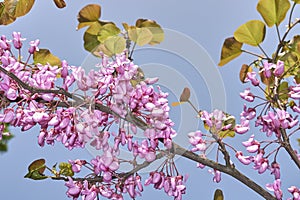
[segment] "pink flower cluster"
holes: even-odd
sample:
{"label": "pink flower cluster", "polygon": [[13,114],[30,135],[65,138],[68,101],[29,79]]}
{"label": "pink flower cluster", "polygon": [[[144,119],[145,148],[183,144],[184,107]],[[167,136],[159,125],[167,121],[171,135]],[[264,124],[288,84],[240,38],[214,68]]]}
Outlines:
{"label": "pink flower cluster", "polygon": [[[244,155],[243,151],[236,151],[236,158],[245,165],[254,164],[253,169],[258,171],[259,175],[269,170],[274,177],[274,182],[266,185],[267,189],[273,192],[277,199],[282,199],[283,193],[281,189],[280,170],[280,166],[277,160],[277,154],[282,146],[283,139],[290,136],[285,132],[296,127],[299,123],[297,116],[300,112],[299,105],[294,100],[300,100],[300,86],[295,79],[293,85],[281,91],[278,89],[274,93],[275,89],[271,90],[267,93],[264,91],[257,76],[256,72],[252,71],[247,73],[245,81],[249,81],[255,87],[257,87],[263,91],[266,97],[260,97],[253,94],[250,90],[250,88],[245,89],[244,92],[240,93],[240,97],[244,100],[251,103],[258,99],[264,101],[253,107],[248,108],[245,104],[240,119],[241,123],[235,126],[235,130],[237,133],[244,134],[250,130],[250,121],[255,119],[255,126],[260,128],[260,132],[264,132],[269,138],[275,135],[275,140],[262,141],[260,142],[255,140],[253,135],[246,141],[242,143],[245,146],[248,153],[257,153],[253,156]],[[275,82],[274,87],[280,87],[280,84],[283,79],[284,71],[285,70],[283,61],[278,60],[276,64],[267,62],[264,62],[259,74],[264,78]],[[293,199],[300,199],[299,194],[299,189],[293,186],[288,189],[289,192],[293,194]],[[287,97],[282,97],[283,94],[292,100],[288,103],[279,101]],[[275,146],[274,144],[279,145],[274,149],[269,151],[269,153],[266,153],[267,149]],[[258,107],[265,105],[261,111],[257,117]],[[274,159],[271,164],[270,161],[272,154]],[[296,113],[296,117],[292,117],[294,113]],[[277,91],[280,94],[276,94]]]}
{"label": "pink flower cluster", "polygon": [[157,189],[164,189],[164,190],[168,195],[169,196],[174,196],[174,200],[181,200],[182,198],[182,194],[185,194],[186,187],[185,186],[183,183],[183,177],[181,176],[169,176],[162,172],[153,172],[149,174],[151,175],[150,176],[145,182],[146,187],[148,185],[153,184],[154,188]]}
{"label": "pink flower cluster", "polygon": [[[71,150],[77,147],[83,148],[88,142],[99,151],[100,155],[91,160],[89,169],[93,171],[94,176],[103,178],[101,183],[91,183],[87,181],[76,181],[69,177],[69,181],[65,184],[68,188],[67,195],[75,199],[81,196],[85,199],[95,199],[99,193],[105,197],[115,199],[123,199],[122,193],[127,193],[133,198],[142,192],[141,177],[137,175],[133,175],[124,180],[118,179],[117,172],[120,165],[119,148],[126,145],[128,150],[132,152],[133,159],[139,158],[150,162],[156,159],[156,151],[163,147],[170,149],[172,145],[172,138],[177,135],[173,128],[174,124],[169,117],[169,107],[167,98],[168,94],[163,92],[160,88],[152,85],[159,79],[155,78],[149,78],[132,85],[132,79],[136,80],[139,72],[138,66],[126,57],[126,52],[111,59],[103,55],[102,62],[97,68],[86,73],[82,67],[70,66],[66,61],[62,61],[60,66],[56,66],[37,64],[29,64],[33,54],[39,50],[39,40],[31,41],[26,61],[20,60],[25,57],[20,55],[14,56],[13,47],[20,53],[24,40],[19,33],[14,32],[12,42],[4,36],[0,37],[0,59],[1,63],[0,82],[0,92],[7,101],[5,105],[1,103],[0,124],[0,137],[1,139],[5,123],[21,128],[24,132],[35,126],[41,127],[37,142],[41,146],[48,144],[53,145],[55,141],[63,143],[65,147]],[[185,190],[180,176],[172,177],[166,176],[164,183],[165,191],[171,196],[180,199]],[[136,118],[148,125],[143,132],[145,139],[137,140],[133,137],[137,133]],[[83,166],[87,166],[87,162],[83,160],[70,161],[74,173],[80,173]],[[104,106],[111,112],[101,111],[100,106]],[[119,126],[118,133],[111,131],[115,126]],[[77,89],[71,91],[76,83]],[[114,184],[118,191],[111,188]]]}

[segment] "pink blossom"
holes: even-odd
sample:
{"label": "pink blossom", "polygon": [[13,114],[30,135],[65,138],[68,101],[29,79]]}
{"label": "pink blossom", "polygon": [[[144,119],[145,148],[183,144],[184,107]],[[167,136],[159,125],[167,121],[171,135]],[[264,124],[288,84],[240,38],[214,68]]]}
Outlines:
{"label": "pink blossom", "polygon": [[253,108],[247,108],[246,104],[244,104],[243,111],[241,114],[241,117],[243,117],[248,120],[251,120],[255,118],[256,114],[256,110]]}
{"label": "pink blossom", "polygon": [[280,77],[284,72],[284,62],[279,60],[278,60],[274,70],[274,74],[276,77]]}
{"label": "pink blossom", "polygon": [[245,119],[247,118],[242,117],[241,120],[241,124],[236,124],[236,126],[234,128],[235,132],[240,133],[238,134],[243,134],[247,132],[250,128],[249,124],[249,120]]}
{"label": "pink blossom", "polygon": [[249,140],[241,143],[248,148],[246,148],[249,153],[254,153],[258,151],[260,147],[260,143],[256,140],[254,140],[254,135],[250,135],[252,136],[248,139]]}
{"label": "pink blossom", "polygon": [[22,46],[22,41],[26,40],[23,38],[21,38],[21,33],[19,32],[13,32],[12,36],[13,34],[13,42],[14,46],[16,49],[20,49]]}
{"label": "pink blossom", "polygon": [[282,198],[281,182],[281,180],[280,179],[276,179],[273,184],[266,184],[266,188],[269,190],[274,192],[275,196],[278,200],[281,200]]}
{"label": "pink blossom", "polygon": [[253,102],[255,98],[255,96],[250,92],[250,88],[248,88],[243,91],[245,92],[240,93],[240,97],[245,100],[249,102]]}
{"label": "pink blossom", "polygon": [[66,184],[64,185],[68,187],[67,193],[68,197],[70,197],[76,200],[79,196],[83,187],[81,183],[79,182],[77,182],[73,181],[71,177],[68,177],[68,182],[64,183]]}
{"label": "pink blossom", "polygon": [[263,65],[263,70],[262,68],[263,73],[266,78],[270,78],[272,74],[272,73],[271,69],[275,68],[276,65],[272,63],[264,62]]}
{"label": "pink blossom", "polygon": [[280,179],[280,166],[277,162],[273,162],[271,165],[271,174],[274,174],[275,178],[276,179]]}
{"label": "pink blossom", "polygon": [[269,167],[269,163],[268,159],[263,157],[263,152],[261,152],[257,154],[254,158],[254,169],[259,171],[257,172],[260,174],[261,174],[265,172],[268,168]]}
{"label": "pink blossom", "polygon": [[202,132],[200,131],[195,131],[197,132],[192,132],[188,134],[189,140],[189,142],[195,147],[193,148],[192,149],[193,152],[198,151],[205,151],[207,147],[206,146],[206,142],[202,137]]}
{"label": "pink blossom", "polygon": [[251,156],[243,156],[243,153],[241,151],[237,151],[236,154],[236,156],[240,162],[246,165],[248,165],[253,161],[253,157]]}
{"label": "pink blossom", "polygon": [[215,170],[209,170],[210,173],[214,175],[213,180],[213,182],[219,183],[221,180],[221,172],[219,170],[213,169]]}
{"label": "pink blossom", "polygon": [[31,55],[32,54],[37,51],[39,51],[39,50],[38,46],[40,42],[37,38],[37,40],[33,41],[30,42],[30,47],[28,51]]}
{"label": "pink blossom", "polygon": [[254,86],[258,86],[260,82],[256,77],[256,72],[252,71],[254,72],[248,72],[246,77],[245,80],[246,81],[251,81],[252,85]]}
{"label": "pink blossom", "polygon": [[[288,188],[288,190],[291,194],[292,192],[293,198],[292,200],[300,200],[300,189],[295,186],[292,186]],[[289,199],[291,200],[290,197]]]}

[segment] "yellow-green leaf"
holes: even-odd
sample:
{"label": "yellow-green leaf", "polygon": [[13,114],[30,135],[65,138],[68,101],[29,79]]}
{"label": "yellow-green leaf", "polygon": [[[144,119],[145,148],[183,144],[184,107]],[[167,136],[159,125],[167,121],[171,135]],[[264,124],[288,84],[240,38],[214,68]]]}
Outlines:
{"label": "yellow-green leaf", "polygon": [[15,17],[18,17],[26,15],[31,9],[35,1],[36,0],[18,0],[16,6]]}
{"label": "yellow-green leaf", "polygon": [[120,33],[120,29],[113,23],[109,23],[107,24],[106,24],[100,27],[97,39],[102,43],[108,38],[112,36],[114,36]]}
{"label": "yellow-green leaf", "polygon": [[123,37],[117,36],[113,36],[111,37],[106,40],[105,40],[104,44],[105,48],[113,54],[117,54],[121,53],[125,50],[126,46],[126,41]]}
{"label": "yellow-green leaf", "polygon": [[43,65],[48,64],[52,65],[53,66],[61,66],[61,62],[59,58],[58,57],[53,55],[48,49],[39,49],[39,51],[34,52],[33,56],[34,64],[35,64],[39,63]]}
{"label": "yellow-green leaf", "polygon": [[279,85],[278,91],[280,100],[280,101],[284,103],[285,105],[287,102],[289,97],[288,93],[289,91],[288,86],[289,88],[288,84],[289,83],[285,81],[283,82]]}
{"label": "yellow-green leaf", "polygon": [[235,117],[227,113],[225,113],[226,117],[223,121],[223,126],[226,126],[230,124],[232,126],[227,130],[221,131],[217,134],[219,134],[219,137],[223,138],[228,137],[234,137],[235,135],[234,126],[235,128],[236,122]]}
{"label": "yellow-green leaf", "polygon": [[293,3],[300,4],[300,0],[292,0],[295,2]]}
{"label": "yellow-green leaf", "polygon": [[87,30],[84,34],[84,47],[87,51],[92,52],[100,45],[100,42],[98,40],[98,36],[94,34],[90,34]]}
{"label": "yellow-green leaf", "polygon": [[70,177],[74,176],[74,173],[72,169],[72,165],[69,163],[68,163],[63,162],[59,164],[59,170],[60,168],[59,174],[66,176],[72,176]]}
{"label": "yellow-green leaf", "polygon": [[147,44],[151,41],[153,36],[151,32],[148,28],[139,28],[134,26],[130,26],[132,27],[129,27],[128,32],[129,39],[138,44],[136,45],[142,46]]}
{"label": "yellow-green leaf", "polygon": [[257,9],[259,13],[260,13],[266,23],[269,27],[273,26],[275,24],[279,25],[285,18],[286,14],[290,7],[290,3],[289,0],[260,0],[257,5]]}
{"label": "yellow-green leaf", "polygon": [[80,29],[86,26],[91,25],[91,24],[99,19],[101,15],[101,9],[100,5],[94,4],[90,4],[82,8],[78,14],[77,18],[79,22],[77,29]]}
{"label": "yellow-green leaf", "polygon": [[218,189],[216,189],[214,195],[214,200],[223,200],[224,198],[222,190]]}
{"label": "yellow-green leaf", "polygon": [[164,32],[160,25],[155,22],[156,21],[145,19],[138,19],[136,22],[136,27],[141,28],[146,28],[150,30],[152,34],[152,38],[150,42],[148,43],[151,45],[153,45],[161,43],[164,39]]}
{"label": "yellow-green leaf", "polygon": [[231,38],[228,38],[224,41],[222,49],[221,54],[220,62],[218,64],[219,66],[223,66],[227,63],[239,56],[242,52],[242,48],[241,50],[243,44],[235,39],[234,37],[229,37]]}
{"label": "yellow-green leaf", "polygon": [[258,20],[251,20],[247,22],[239,27],[234,33],[234,38],[238,41],[242,43],[245,43],[253,46],[257,46],[264,40],[266,29],[265,25],[262,21]]}

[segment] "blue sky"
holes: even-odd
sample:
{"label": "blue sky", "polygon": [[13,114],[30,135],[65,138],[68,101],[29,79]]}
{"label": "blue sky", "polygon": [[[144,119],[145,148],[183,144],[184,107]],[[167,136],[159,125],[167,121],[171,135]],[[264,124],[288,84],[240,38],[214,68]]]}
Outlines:
{"label": "blue sky", "polygon": [[[224,0],[199,1],[195,0],[176,2],[172,0],[154,0],[150,1],[136,0],[120,1],[116,0],[104,1],[87,1],[73,0],[67,1],[67,7],[61,10],[57,9],[52,1],[37,1],[29,14],[20,18],[14,23],[8,26],[0,26],[0,34],[10,36],[13,31],[20,31],[28,42],[37,38],[41,40],[40,48],[48,48],[54,54],[74,65],[86,65],[92,58],[83,48],[83,30],[76,31],[77,22],[76,17],[79,10],[84,6],[90,3],[99,3],[102,7],[102,19],[114,21],[120,26],[123,21],[133,25],[137,18],[146,18],[156,20],[162,27],[168,29],[169,37],[161,46],[141,49],[137,51],[134,58],[136,63],[145,66],[146,75],[153,76],[160,76],[161,84],[170,94],[170,101],[174,101],[179,91],[186,86],[190,86],[194,92],[192,98],[201,108],[210,109],[216,106],[226,109],[230,113],[238,115],[243,104],[239,99],[239,93],[244,87],[238,79],[239,70],[242,64],[251,62],[251,57],[244,56],[230,63],[221,69],[216,66],[219,60],[221,47],[225,38],[231,36],[237,27],[251,19],[261,19],[256,10],[256,1]],[[15,137],[9,144],[9,151],[1,155],[0,176],[2,183],[0,189],[1,199],[42,199],[46,200],[59,199],[66,199],[64,183],[49,180],[39,181],[33,181],[23,178],[30,162],[41,157],[45,158],[50,165],[70,159],[82,158],[88,160],[92,158],[92,154],[85,149],[68,150],[58,143],[53,146],[38,147],[37,140],[39,130],[35,128],[27,132],[22,133],[17,129],[13,129]],[[195,163],[181,158],[178,162],[178,169],[184,174],[188,173],[190,177],[187,183],[187,192],[183,199],[212,199],[214,190],[221,187],[224,191],[226,199],[261,199],[256,194],[223,173],[221,183],[217,184],[212,182],[212,175],[207,172],[207,168],[198,170]],[[184,145],[188,131],[193,131],[198,127],[198,123],[190,109],[185,105],[181,108],[173,108],[171,115],[177,124],[176,128],[180,128],[179,142]],[[295,174],[299,175],[299,171],[293,166],[282,167],[282,171],[290,170],[283,177],[287,182],[283,183],[283,189],[298,183]],[[260,183],[273,182],[273,177],[268,175],[260,176],[249,167],[237,166]],[[163,191],[153,191],[150,185],[139,199],[169,199]],[[240,146],[240,142],[248,139],[249,136],[238,136],[230,142]],[[267,48],[274,48],[276,41],[271,37],[263,46]],[[225,90],[217,91],[206,84],[215,79],[215,85]],[[214,72],[213,77],[206,75],[207,68]],[[190,46],[180,42],[186,39],[191,42]],[[225,96],[214,97],[214,93],[225,94]],[[285,160],[286,154],[282,153],[280,157]],[[183,50],[188,55],[177,54]],[[179,40],[170,40],[177,35]],[[180,79],[184,85],[176,84]]]}

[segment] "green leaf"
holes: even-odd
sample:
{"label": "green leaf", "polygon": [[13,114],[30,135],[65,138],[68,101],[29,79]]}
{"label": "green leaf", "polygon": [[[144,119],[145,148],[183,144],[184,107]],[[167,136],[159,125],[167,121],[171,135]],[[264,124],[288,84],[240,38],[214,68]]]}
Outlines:
{"label": "green leaf", "polygon": [[289,93],[288,82],[285,81],[281,83],[278,88],[278,92],[281,103],[282,101],[285,105],[288,101],[289,96],[288,93]]}
{"label": "green leaf", "polygon": [[70,177],[74,176],[74,173],[72,169],[72,165],[69,163],[68,163],[63,162],[59,164],[59,170],[60,168],[59,174],[66,176],[72,176]]}
{"label": "green leaf", "polygon": [[98,19],[100,18],[101,14],[101,6],[97,4],[90,4],[82,8],[78,14],[77,19],[79,22],[77,29],[80,29],[86,26],[88,26],[99,20]]}
{"label": "green leaf", "polygon": [[8,144],[7,146],[8,141],[12,139],[14,136],[11,134],[7,135],[2,135],[2,139],[0,141],[0,152],[4,152],[8,151]]}
{"label": "green leaf", "polygon": [[45,163],[45,159],[39,159],[34,161],[29,165],[28,169],[28,173],[23,177],[28,178],[35,180],[40,180],[48,178],[48,177],[43,174],[46,168]]}
{"label": "green leaf", "polygon": [[234,33],[234,38],[238,41],[242,43],[245,43],[253,46],[257,46],[264,40],[266,29],[265,25],[262,21],[258,20],[251,20],[247,22],[239,27]]}
{"label": "green leaf", "polygon": [[91,34],[86,31],[84,34],[84,47],[87,51],[92,52],[100,45],[100,42],[98,40],[98,36],[93,34]]}
{"label": "green leaf", "polygon": [[50,64],[52,66],[61,66],[61,62],[59,58],[58,57],[53,55],[48,49],[39,49],[39,51],[34,52],[33,56],[34,64],[35,64],[39,63],[43,65]]}
{"label": "green leaf", "polygon": [[153,37],[152,32],[147,28],[139,28],[132,26],[130,28],[129,26],[128,33],[129,39],[136,43],[138,44],[136,45],[143,46],[147,44],[150,43]]}
{"label": "green leaf", "polygon": [[214,200],[223,200],[224,198],[222,190],[218,189],[216,189],[214,195]]}
{"label": "green leaf", "polygon": [[36,0],[18,0],[16,6],[15,17],[18,17],[26,15],[31,9],[35,1]]}
{"label": "green leaf", "polygon": [[160,25],[155,22],[156,21],[145,19],[138,19],[136,22],[136,27],[141,28],[145,28],[149,29],[152,34],[152,38],[150,42],[148,43],[151,45],[153,45],[161,43],[164,39],[164,32]]}
{"label": "green leaf", "polygon": [[121,53],[125,50],[126,46],[126,40],[122,37],[118,36],[115,36],[111,37],[106,40],[105,39],[104,45],[106,49],[110,52],[112,53],[110,54],[117,54]]}
{"label": "green leaf", "polygon": [[112,36],[118,35],[120,33],[120,29],[113,23],[109,23],[104,25],[99,28],[100,29],[98,35],[97,39],[102,43],[104,43],[104,41],[108,38]]}
{"label": "green leaf", "polygon": [[10,124],[6,123],[4,125],[4,130],[2,132],[2,138],[0,140],[0,152],[6,152],[8,150],[8,146],[7,144],[14,136],[10,133],[9,129],[9,125]]}
{"label": "green leaf", "polygon": [[268,26],[271,27],[275,24],[278,25],[285,19],[286,14],[290,7],[290,3],[289,0],[260,0],[257,5],[257,9],[258,11],[261,15]]}
{"label": "green leaf", "polygon": [[227,130],[222,131],[218,132],[219,137],[223,138],[228,137],[234,137],[235,135],[234,126],[235,128],[236,122],[235,117],[227,113],[223,113],[227,116],[226,117],[223,121],[223,126],[225,126],[231,124],[231,127]]}
{"label": "green leaf", "polygon": [[229,37],[231,38],[228,38],[224,41],[221,53],[220,63],[219,61],[218,66],[223,66],[227,63],[239,56],[242,52],[242,45],[244,44],[238,41],[233,37]]}

